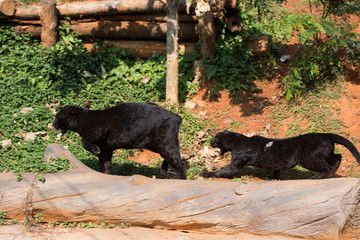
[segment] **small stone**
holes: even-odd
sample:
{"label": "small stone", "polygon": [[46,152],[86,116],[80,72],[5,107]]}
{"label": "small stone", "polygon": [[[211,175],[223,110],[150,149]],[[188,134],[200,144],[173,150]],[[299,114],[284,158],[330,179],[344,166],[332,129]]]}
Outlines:
{"label": "small stone", "polygon": [[198,117],[199,115],[201,117],[206,115],[207,113],[207,111],[201,111],[198,113]]}
{"label": "small stone", "polygon": [[20,110],[21,115],[22,114],[25,114],[29,112],[33,111],[33,108],[29,107],[26,107]]}
{"label": "small stone", "polygon": [[189,101],[188,100],[185,104],[185,108],[186,107],[190,109],[194,109],[197,105],[196,103]]}
{"label": "small stone", "polygon": [[0,142],[2,147],[4,148],[8,148],[7,147],[12,145],[11,140],[10,139],[7,139],[3,140]]}
{"label": "small stone", "polygon": [[349,123],[345,121],[341,121],[341,123],[344,127],[348,128],[354,125],[356,124],[354,122],[350,123]]}

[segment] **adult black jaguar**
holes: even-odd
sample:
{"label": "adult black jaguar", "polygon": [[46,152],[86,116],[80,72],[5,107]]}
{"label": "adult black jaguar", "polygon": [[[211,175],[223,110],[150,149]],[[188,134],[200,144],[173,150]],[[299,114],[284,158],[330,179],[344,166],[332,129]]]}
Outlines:
{"label": "adult black jaguar", "polygon": [[102,110],[90,110],[79,106],[69,105],[64,107],[57,113],[53,122],[54,127],[64,133],[69,130],[76,132],[81,136],[83,147],[99,158],[100,170],[106,173],[111,173],[112,165],[111,159],[114,150],[119,148],[128,149],[136,148],[149,150],[160,154],[164,159],[161,169],[167,173],[169,163],[173,167],[181,179],[186,179],[186,166],[180,157],[178,136],[179,126],[182,121],[180,116],[164,109],[157,105],[152,103],[123,103],[108,109]]}
{"label": "adult black jaguar", "polygon": [[203,172],[199,175],[207,177],[232,178],[240,174],[245,167],[250,166],[273,170],[273,178],[279,179],[281,170],[291,169],[298,164],[309,170],[319,172],[311,178],[325,178],[333,176],[337,170],[340,164],[342,156],[334,153],[334,143],[340,144],[346,147],[360,164],[360,156],[359,152],[353,144],[348,140],[340,135],[327,133],[311,133],[302,135],[295,137],[283,139],[277,139],[267,138],[260,136],[247,137],[241,134],[224,130],[226,131],[217,133],[210,143],[213,148],[220,148],[222,156],[226,152],[231,151],[231,164],[227,167],[215,172]]}

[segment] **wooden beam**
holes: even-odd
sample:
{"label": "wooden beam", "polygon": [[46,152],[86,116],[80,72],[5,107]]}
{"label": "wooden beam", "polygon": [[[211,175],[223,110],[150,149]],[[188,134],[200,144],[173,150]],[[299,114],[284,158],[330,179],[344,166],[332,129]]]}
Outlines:
{"label": "wooden beam", "polygon": [[[162,54],[166,54],[166,41],[160,41],[138,40],[110,40],[105,43],[109,46],[115,46],[121,48],[119,49],[124,49],[129,50],[131,56],[143,58],[147,58],[156,53]],[[195,44],[194,42],[179,42],[179,51],[187,55],[195,51],[196,51]],[[88,51],[91,51],[92,43],[85,42],[85,45]]]}
{"label": "wooden beam", "polygon": [[[83,22],[71,24],[72,29],[76,32],[80,34],[82,38],[88,37],[94,39],[96,38],[101,39],[158,39],[166,40],[167,24],[163,22],[128,21],[97,21],[95,22]],[[179,26],[179,39],[186,41],[197,41],[198,38],[197,33],[197,26],[193,23],[181,23]],[[35,37],[40,37],[39,33],[41,32],[41,26],[31,25],[19,25],[15,27],[15,32],[18,33],[30,32]]]}
{"label": "wooden beam", "polygon": [[198,24],[199,32],[198,30],[199,35],[200,49],[201,56],[204,58],[207,58],[214,55],[216,51],[215,43],[216,41],[216,30],[215,26],[212,12],[210,6],[209,0],[198,0],[200,1],[196,1],[196,3],[195,12],[198,19]]}
{"label": "wooden beam", "polygon": [[[61,18],[67,17],[76,18],[90,17],[107,15],[130,14],[136,14],[165,13],[166,11],[167,0],[124,0],[120,1],[109,0],[105,1],[91,1],[71,2],[57,3],[57,9]],[[21,19],[39,19],[40,11],[41,7],[36,5],[21,5],[16,8],[16,11],[14,17]],[[186,0],[178,0],[179,4],[179,11],[184,12],[186,11]],[[212,0],[211,3],[212,8],[215,12],[219,10],[218,3],[216,2],[223,2],[223,0],[217,0],[219,1]]]}
{"label": "wooden beam", "polygon": [[55,45],[57,41],[58,29],[58,21],[56,9],[56,0],[42,0],[41,3],[41,9],[40,16],[42,27],[41,33],[41,37],[42,45],[46,47],[50,47]]}
{"label": "wooden beam", "polygon": [[178,104],[178,49],[179,51],[178,40],[179,36],[178,29],[178,11],[179,5],[177,0],[168,0],[167,13],[167,33],[166,37],[167,47],[167,61],[166,84],[166,100],[171,104]]}
{"label": "wooden beam", "polygon": [[12,0],[0,0],[0,17],[1,15],[9,17],[14,15],[16,6],[16,3]]}

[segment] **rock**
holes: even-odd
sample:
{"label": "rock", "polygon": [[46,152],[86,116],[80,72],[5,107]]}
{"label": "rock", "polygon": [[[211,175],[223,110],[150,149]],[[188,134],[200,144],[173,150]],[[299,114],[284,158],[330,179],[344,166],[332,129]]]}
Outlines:
{"label": "rock", "polygon": [[54,130],[56,128],[54,128],[52,123],[49,123],[47,126],[48,129],[50,129]]}
{"label": "rock", "polygon": [[3,148],[6,148],[12,145],[11,140],[12,139],[4,139],[6,140],[2,140],[0,143]]}
{"label": "rock", "polygon": [[20,111],[21,114],[25,114],[29,112],[33,111],[33,108],[29,107],[24,107],[26,108],[22,108]]}
{"label": "rock", "polygon": [[354,125],[356,124],[353,122],[349,123],[343,120],[342,119],[341,124],[346,128],[348,128]]}
{"label": "rock", "polygon": [[199,117],[202,117],[206,115],[207,113],[207,111],[200,111],[198,114]]}
{"label": "rock", "polygon": [[59,104],[52,104],[46,103],[45,106],[51,110],[53,114],[56,114],[56,106]]}
{"label": "rock", "polygon": [[25,132],[22,130],[20,130],[19,133],[15,134],[15,136],[19,138],[23,137],[25,141],[27,141],[34,140],[37,135],[44,135],[48,133],[40,131],[36,132]]}
{"label": "rock", "polygon": [[185,104],[185,108],[186,107],[190,109],[194,109],[197,105],[197,104],[191,101],[187,101]]}

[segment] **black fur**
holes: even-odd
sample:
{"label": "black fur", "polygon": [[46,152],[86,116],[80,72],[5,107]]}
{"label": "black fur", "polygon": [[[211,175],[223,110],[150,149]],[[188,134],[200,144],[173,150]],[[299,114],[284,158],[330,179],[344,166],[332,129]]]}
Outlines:
{"label": "black fur", "polygon": [[54,127],[64,133],[69,130],[76,132],[82,137],[82,146],[99,158],[101,172],[111,173],[112,164],[111,161],[113,151],[120,148],[127,149],[139,148],[140,149],[144,148],[160,154],[164,159],[161,169],[166,172],[169,164],[174,167],[178,175],[182,179],[186,179],[186,168],[185,164],[180,157],[178,136],[179,126],[182,121],[180,116],[164,109],[153,103],[124,103],[105,110],[91,110],[78,106],[69,105],[60,110],[57,114],[53,123]]}
{"label": "black fur", "polygon": [[211,177],[232,178],[240,174],[243,169],[247,166],[251,166],[273,170],[275,178],[279,179],[281,170],[291,169],[298,164],[309,170],[320,172],[311,178],[325,178],[333,176],[340,165],[341,159],[341,154],[334,154],[334,143],[340,144],[346,147],[353,155],[360,164],[360,155],[357,149],[350,141],[343,137],[335,134],[325,133],[313,133],[302,135],[296,137],[284,139],[272,139],[259,136],[247,137],[241,134],[224,130],[226,131],[217,133],[210,143],[213,148],[220,148],[222,154],[229,151],[231,152],[231,164],[227,167],[215,172],[202,172],[200,175],[204,177]]}

